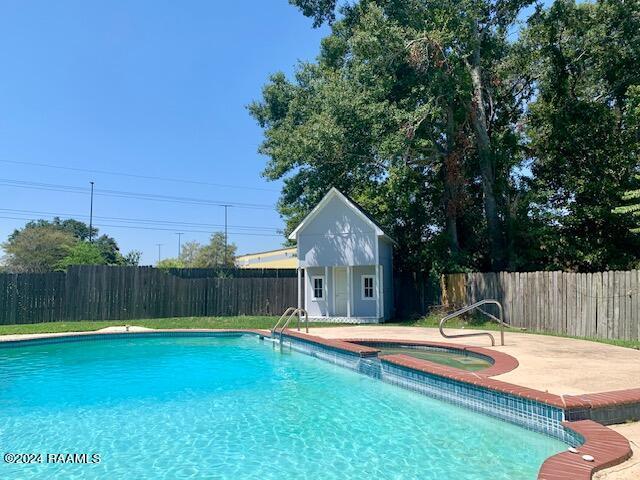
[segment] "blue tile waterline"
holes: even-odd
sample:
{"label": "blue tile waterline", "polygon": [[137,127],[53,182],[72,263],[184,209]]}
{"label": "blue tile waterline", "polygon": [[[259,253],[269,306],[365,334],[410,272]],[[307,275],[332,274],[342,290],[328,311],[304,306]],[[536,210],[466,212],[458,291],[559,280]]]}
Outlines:
{"label": "blue tile waterline", "polygon": [[[60,448],[66,437],[67,448],[78,447],[85,438],[108,454],[100,466],[50,467],[17,470],[22,475],[6,476],[1,472],[9,466],[0,465],[1,478],[56,478],[52,473],[64,478],[197,478],[207,475],[219,478],[295,478],[314,474],[320,478],[362,478],[363,473],[373,478],[479,478],[534,478],[541,460],[565,447],[555,441],[472,412],[403,391],[367,377],[380,378],[391,384],[395,374],[401,387],[408,373],[387,371],[382,363],[294,339],[290,347],[367,375],[358,375],[306,356],[284,353],[257,341],[254,334],[229,332],[162,332],[56,338],[40,344],[28,343],[33,348],[0,350],[0,407],[0,444],[4,448],[13,441],[16,448],[36,447],[33,440],[40,440],[39,448]],[[121,452],[139,455],[153,438],[162,453],[144,467],[133,465],[126,471]],[[19,381],[7,371],[18,359],[42,349],[40,362],[53,358],[61,361],[44,369],[36,362],[27,367]],[[482,458],[494,458],[490,474],[475,467],[466,471],[476,458],[480,464]],[[291,441],[312,460],[327,465],[307,465],[300,454],[291,455]],[[130,448],[104,431],[119,431],[137,448],[131,453]],[[128,378],[121,372],[143,370],[129,378],[124,389],[108,381]],[[501,452],[505,439],[521,449]],[[168,462],[166,456],[179,458],[182,468]],[[263,453],[270,452],[269,461],[263,465]],[[252,399],[256,394],[268,404]],[[282,388],[293,395],[282,396]],[[451,451],[450,442],[460,447]],[[316,432],[312,425],[324,425]],[[353,464],[365,470],[349,468]],[[295,430],[297,424],[305,433]],[[143,384],[143,392],[135,392]]]}

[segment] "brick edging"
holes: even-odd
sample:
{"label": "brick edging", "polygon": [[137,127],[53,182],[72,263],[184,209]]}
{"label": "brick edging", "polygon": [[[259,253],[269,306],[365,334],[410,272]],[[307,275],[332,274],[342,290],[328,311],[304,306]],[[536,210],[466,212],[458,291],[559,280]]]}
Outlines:
{"label": "brick edging", "polygon": [[462,382],[467,383],[498,392],[512,395],[546,404],[564,410],[582,407],[581,403],[553,394],[518,385],[513,384],[493,379],[479,374],[429,362],[420,360],[410,356],[402,354],[380,356],[381,361],[395,365],[429,374],[443,377]]}
{"label": "brick edging", "polygon": [[285,329],[284,335],[300,339],[312,343],[318,344],[333,349],[339,350],[344,352],[362,357],[375,357],[381,350],[336,339],[325,339],[325,338],[299,332],[295,330]]}
{"label": "brick edging", "polygon": [[[578,447],[578,454],[567,451],[559,453],[548,458],[542,465],[538,474],[538,480],[590,480],[595,472],[618,464],[629,459],[633,454],[628,440],[620,434],[592,420],[583,420],[574,422],[563,422],[564,427],[579,433],[585,440],[584,444]],[[594,457],[594,462],[583,461],[582,455],[590,455]]]}
{"label": "brick edging", "polygon": [[625,405],[640,403],[640,388],[631,388],[633,389],[628,389],[613,391],[575,395],[570,396],[573,398],[592,409],[612,407],[612,406]]}
{"label": "brick edging", "polygon": [[640,388],[636,388],[613,391],[575,395],[558,395],[490,378],[513,370],[519,365],[517,359],[503,352],[499,352],[480,347],[474,347],[451,343],[394,339],[342,339],[346,342],[353,342],[357,344],[378,343],[392,343],[443,347],[469,351],[493,358],[495,362],[493,366],[486,369],[470,372],[401,354],[382,356],[382,360],[408,368],[469,383],[487,388],[541,402],[566,410],[586,410],[608,408],[626,405],[640,404]]}

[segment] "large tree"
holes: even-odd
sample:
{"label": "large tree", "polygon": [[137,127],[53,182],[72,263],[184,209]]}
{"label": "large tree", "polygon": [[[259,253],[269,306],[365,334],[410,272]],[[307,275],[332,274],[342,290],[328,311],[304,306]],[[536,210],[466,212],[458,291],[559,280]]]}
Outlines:
{"label": "large tree", "polygon": [[278,73],[264,89],[262,101],[251,104],[250,111],[266,131],[261,152],[271,157],[264,174],[270,179],[286,179],[279,207],[291,230],[331,184],[348,192],[380,217],[407,253],[398,259],[412,267],[439,264],[444,268],[505,268],[507,259],[504,220],[512,170],[521,161],[514,126],[518,110],[511,78],[501,70],[511,49],[506,36],[518,13],[530,1],[362,1],[340,8],[341,18],[336,21],[336,3],[331,1],[294,0],[295,4],[317,24],[332,23],[331,35],[324,39],[317,63],[300,65],[293,83]]}
{"label": "large tree", "polygon": [[99,247],[92,243],[86,242],[76,242],[75,244],[67,248],[66,255],[55,265],[56,269],[66,270],[69,267],[75,265],[106,265],[108,263]]}
{"label": "large tree", "polygon": [[632,234],[633,218],[614,214],[614,209],[621,203],[625,191],[632,189],[634,173],[638,171],[640,152],[640,3],[603,0],[596,3],[579,3],[563,0],[533,16],[521,37],[522,54],[528,59],[528,70],[535,81],[537,96],[530,104],[524,121],[532,163],[530,215],[545,225],[538,231],[537,245],[545,252],[544,265],[548,268],[589,270],[622,269],[632,267],[640,255],[640,236]]}
{"label": "large tree", "polygon": [[212,268],[225,266],[230,267],[234,267],[237,247],[234,243],[227,243],[223,232],[217,232],[211,235],[211,236],[208,244],[203,245],[194,241],[188,242],[183,245],[180,254],[179,258],[167,258],[157,263],[157,267],[162,268]]}
{"label": "large tree", "polygon": [[71,219],[62,220],[57,217],[52,220],[38,220],[28,222],[23,228],[15,230],[2,245],[6,253],[5,260],[6,267],[9,271],[22,272],[41,272],[67,268],[72,265],[91,264],[114,265],[137,265],[140,257],[140,252],[132,251],[123,256],[115,239],[107,235],[98,235],[98,228],[92,227],[93,242],[89,243],[89,226],[83,222]]}
{"label": "large tree", "polygon": [[264,173],[268,179],[285,179],[279,207],[290,231],[332,185],[347,192],[376,215],[399,243],[398,268],[475,269],[567,269],[588,270],[632,267],[640,256],[639,239],[630,232],[633,218],[613,210],[635,191],[630,179],[638,172],[640,60],[640,3],[609,0],[579,3],[569,0],[558,0],[549,8],[531,7],[531,0],[362,0],[338,6],[334,0],[290,0],[318,25],[329,22],[332,31],[323,41],[317,62],[299,65],[293,80],[277,73],[264,88],[263,98],[249,107],[266,135],[260,151],[270,158]]}
{"label": "large tree", "polygon": [[209,243],[201,247],[195,256],[194,262],[194,266],[198,268],[209,268],[223,266],[228,266],[230,267],[234,265],[237,247],[234,243],[228,243],[223,232],[217,232],[211,235]]}
{"label": "large tree", "polygon": [[59,264],[63,260],[78,241],[70,232],[59,229],[49,225],[34,225],[12,233],[8,241],[1,245],[6,253],[4,261],[8,271],[19,273],[38,273],[52,271],[58,268]]}

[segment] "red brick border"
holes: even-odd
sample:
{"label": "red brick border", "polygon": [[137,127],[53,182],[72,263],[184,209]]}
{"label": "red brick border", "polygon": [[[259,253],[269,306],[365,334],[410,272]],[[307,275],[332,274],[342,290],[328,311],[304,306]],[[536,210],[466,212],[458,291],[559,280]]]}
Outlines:
{"label": "red brick border", "polygon": [[294,330],[286,329],[284,332],[285,335],[328,347],[334,349],[340,350],[363,357],[375,357],[381,350],[370,347],[335,339],[327,339],[307,334]]}
{"label": "red brick border", "polygon": [[[538,480],[590,480],[595,472],[618,464],[629,459],[633,454],[627,439],[618,433],[591,420],[583,420],[575,422],[563,422],[564,426],[582,435],[585,439],[585,443],[578,448],[579,453],[563,452],[549,457],[542,465],[538,475]],[[590,455],[594,457],[594,461],[590,462],[583,460],[582,455]]]}
{"label": "red brick border", "polygon": [[575,398],[583,404],[593,409],[598,408],[603,408],[621,405],[640,403],[640,388],[632,388],[623,390],[584,394],[571,396],[571,398]]}
{"label": "red brick border", "polygon": [[514,370],[519,365],[517,359],[505,353],[482,348],[442,342],[438,342],[392,339],[345,339],[342,341],[365,345],[369,343],[390,343],[444,347],[473,352],[490,357],[494,359],[494,365],[486,369],[470,372],[401,354],[382,356],[383,361],[428,373],[482,386],[489,389],[511,394],[551,405],[566,410],[591,409],[612,407],[633,404],[640,404],[640,388],[576,395],[557,395],[510,383],[490,378]]}

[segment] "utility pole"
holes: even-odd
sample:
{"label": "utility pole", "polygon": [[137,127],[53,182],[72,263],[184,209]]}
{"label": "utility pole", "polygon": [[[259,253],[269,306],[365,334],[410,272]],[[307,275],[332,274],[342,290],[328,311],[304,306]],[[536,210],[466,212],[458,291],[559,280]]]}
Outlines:
{"label": "utility pole", "polygon": [[178,258],[180,257],[181,253],[181,237],[183,234],[183,232],[176,232],[176,234],[178,237]]}
{"label": "utility pole", "polygon": [[90,181],[91,188],[90,205],[90,213],[89,234],[89,242],[92,243],[92,224],[93,206],[94,186],[94,182]]}
{"label": "utility pole", "polygon": [[160,263],[161,259],[161,248],[163,244],[159,243],[157,244],[156,244],[158,248],[158,263]]}
{"label": "utility pole", "polygon": [[228,209],[231,205],[224,204],[224,236],[225,240],[224,249],[224,259],[223,263],[226,268],[226,264],[227,265],[228,233],[227,229],[228,227],[227,219],[228,215]]}

